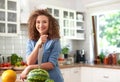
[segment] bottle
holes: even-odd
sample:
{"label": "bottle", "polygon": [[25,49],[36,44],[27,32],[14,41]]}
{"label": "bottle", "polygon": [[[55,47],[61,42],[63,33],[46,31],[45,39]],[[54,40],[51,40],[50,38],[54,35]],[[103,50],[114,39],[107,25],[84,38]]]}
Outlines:
{"label": "bottle", "polygon": [[109,54],[108,59],[108,64],[111,65],[112,65],[113,61],[113,57],[112,54]]}
{"label": "bottle", "polygon": [[100,60],[99,56],[97,56],[94,61],[94,64],[100,64]]}
{"label": "bottle", "polygon": [[112,64],[115,65],[117,64],[117,60],[116,53],[114,53],[112,54],[113,60]]}
{"label": "bottle", "polygon": [[107,55],[104,59],[104,64],[107,65],[108,65],[108,59]]}

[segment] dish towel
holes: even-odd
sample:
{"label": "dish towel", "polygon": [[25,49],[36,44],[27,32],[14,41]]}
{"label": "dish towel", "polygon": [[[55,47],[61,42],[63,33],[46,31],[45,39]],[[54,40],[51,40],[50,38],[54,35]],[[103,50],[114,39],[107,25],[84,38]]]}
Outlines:
{"label": "dish towel", "polygon": [[41,48],[39,48],[38,55],[38,65],[41,65],[43,53],[43,44]]}

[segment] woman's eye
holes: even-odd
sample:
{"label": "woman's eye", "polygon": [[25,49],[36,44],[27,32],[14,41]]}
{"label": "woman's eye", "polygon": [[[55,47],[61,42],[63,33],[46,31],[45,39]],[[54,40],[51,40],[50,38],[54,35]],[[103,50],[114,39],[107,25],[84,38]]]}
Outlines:
{"label": "woman's eye", "polygon": [[43,23],[47,23],[47,21],[43,21]]}
{"label": "woman's eye", "polygon": [[38,21],[36,21],[36,23],[41,23]]}

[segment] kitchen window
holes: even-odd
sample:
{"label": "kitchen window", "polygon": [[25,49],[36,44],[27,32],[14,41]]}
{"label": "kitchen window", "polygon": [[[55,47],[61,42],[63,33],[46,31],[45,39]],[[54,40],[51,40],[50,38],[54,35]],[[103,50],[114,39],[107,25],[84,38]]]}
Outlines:
{"label": "kitchen window", "polygon": [[92,16],[93,27],[94,39],[94,54],[96,54],[96,57],[98,55],[103,51],[105,55],[110,54],[108,53],[118,52],[116,53],[120,52],[120,11],[116,11],[114,12],[110,12],[94,15],[96,16]]}

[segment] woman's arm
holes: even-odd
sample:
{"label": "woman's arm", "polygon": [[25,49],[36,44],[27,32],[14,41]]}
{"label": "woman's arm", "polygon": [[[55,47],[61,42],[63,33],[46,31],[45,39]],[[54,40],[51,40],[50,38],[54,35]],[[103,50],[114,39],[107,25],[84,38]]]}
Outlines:
{"label": "woman's arm", "polygon": [[40,68],[45,70],[49,70],[54,68],[52,63],[48,62],[46,63],[44,63],[39,66],[38,64],[34,65],[30,65],[26,67],[22,73],[21,72],[20,79],[23,79],[21,80],[25,81],[23,80],[27,78],[27,74],[31,71],[30,70],[37,68]]}
{"label": "woman's arm", "polygon": [[[43,42],[44,44],[47,40],[48,35],[42,35],[37,42],[34,49],[33,50],[27,58],[27,63],[28,65],[32,65],[35,64],[38,59],[38,52],[40,47],[41,49]],[[28,48],[29,48],[29,47],[28,46]]]}
{"label": "woman's arm", "polygon": [[31,53],[27,58],[27,63],[28,65],[32,65],[36,63],[38,57],[38,53],[40,46],[38,45],[37,44]]}
{"label": "woman's arm", "polygon": [[22,71],[21,75],[20,73],[20,80],[21,78],[24,82],[24,78],[25,80],[27,77],[27,75],[30,71],[31,70],[36,68],[40,68],[39,67],[38,65],[31,65],[27,66],[24,70],[25,71]]}
{"label": "woman's arm", "polygon": [[[46,56],[49,56],[48,58],[48,62],[44,63],[43,62],[40,66],[40,68],[47,70],[51,70],[56,66],[58,65],[58,58],[61,51],[61,48],[59,40],[53,40],[52,44],[53,42],[52,47],[50,51],[49,55]],[[47,57],[46,57],[46,58],[47,58]]]}
{"label": "woman's arm", "polygon": [[40,66],[40,68],[46,70],[50,70],[54,68],[54,65],[50,62],[45,62],[47,63],[42,63]]}

